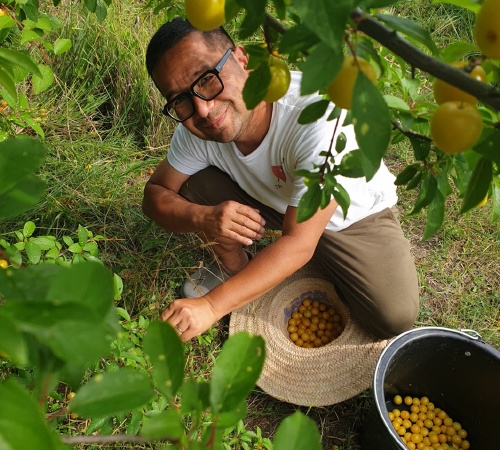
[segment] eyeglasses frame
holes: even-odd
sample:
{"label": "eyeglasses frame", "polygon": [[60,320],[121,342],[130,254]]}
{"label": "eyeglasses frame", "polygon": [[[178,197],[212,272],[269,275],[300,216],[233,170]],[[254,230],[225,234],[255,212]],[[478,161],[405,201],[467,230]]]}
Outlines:
{"label": "eyeglasses frame", "polygon": [[[214,69],[210,69],[204,72],[192,83],[188,91],[183,92],[179,94],[171,100],[165,104],[162,110],[162,113],[167,116],[180,123],[186,121],[194,115],[195,111],[195,106],[192,97],[195,96],[203,100],[208,101],[212,100],[222,93],[224,89],[224,85],[220,75],[219,75],[224,65],[229,58],[234,49],[230,47],[225,53]],[[214,96],[210,98],[207,98],[201,95],[194,91],[195,85],[204,77],[210,73],[214,74],[221,83],[221,90]],[[193,111],[191,115],[186,118],[181,120],[173,116],[169,111],[172,103],[176,101],[179,97],[184,95],[187,95],[192,105]]]}

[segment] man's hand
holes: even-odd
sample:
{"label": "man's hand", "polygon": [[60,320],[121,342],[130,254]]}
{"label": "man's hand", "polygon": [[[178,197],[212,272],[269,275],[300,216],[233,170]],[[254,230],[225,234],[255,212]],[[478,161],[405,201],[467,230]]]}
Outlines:
{"label": "man's hand", "polygon": [[185,342],[196,336],[201,334],[210,328],[217,320],[215,313],[210,303],[203,297],[193,299],[179,299],[174,301],[161,313],[160,318],[169,323],[177,330],[182,341]]}
{"label": "man's hand", "polygon": [[238,243],[242,245],[251,245],[254,240],[258,240],[263,237],[265,230],[265,221],[258,211],[250,207],[234,201],[227,201],[218,205],[211,207],[211,213],[204,217],[203,224],[203,231],[214,240],[221,244],[231,244]]}

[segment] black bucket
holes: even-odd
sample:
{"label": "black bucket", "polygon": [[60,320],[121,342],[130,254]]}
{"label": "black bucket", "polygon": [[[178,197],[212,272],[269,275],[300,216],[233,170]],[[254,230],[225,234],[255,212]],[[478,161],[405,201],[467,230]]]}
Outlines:
{"label": "black bucket", "polygon": [[393,399],[395,395],[418,397],[426,396],[438,407],[444,410],[456,421],[460,422],[467,431],[471,450],[500,450],[500,437],[498,430],[500,423],[500,351],[485,343],[475,331],[469,330],[460,331],[438,327],[423,327],[413,329],[398,336],[389,343],[379,357],[374,373],[373,390],[375,403],[364,422],[361,439],[363,450],[409,450],[395,430],[388,416],[388,412],[396,408]]}

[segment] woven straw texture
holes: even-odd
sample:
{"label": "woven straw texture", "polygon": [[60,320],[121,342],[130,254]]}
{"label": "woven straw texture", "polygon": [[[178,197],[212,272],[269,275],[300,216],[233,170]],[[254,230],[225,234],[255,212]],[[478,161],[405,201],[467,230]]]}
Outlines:
{"label": "woven straw texture", "polygon": [[[389,340],[377,340],[352,319],[348,310],[339,299],[332,284],[323,278],[317,268],[307,265],[261,297],[231,314],[229,329],[230,334],[245,330],[253,334],[260,335],[266,340],[266,358],[263,371],[257,385],[267,393],[280,400],[303,406],[324,406],[336,404],[357,395],[371,386],[375,366],[382,350],[387,344]],[[341,316],[345,329],[339,337],[327,345],[317,348],[302,348],[295,345],[289,338],[287,330],[287,322],[292,312],[302,301],[305,297],[332,305]]]}

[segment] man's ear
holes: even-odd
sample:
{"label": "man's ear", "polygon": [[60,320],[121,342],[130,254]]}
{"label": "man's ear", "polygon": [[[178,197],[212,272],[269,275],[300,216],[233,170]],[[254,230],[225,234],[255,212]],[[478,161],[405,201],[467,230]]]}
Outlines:
{"label": "man's ear", "polygon": [[245,71],[248,64],[248,60],[249,58],[248,56],[245,52],[244,47],[241,45],[237,45],[233,51],[233,54],[236,59]]}

